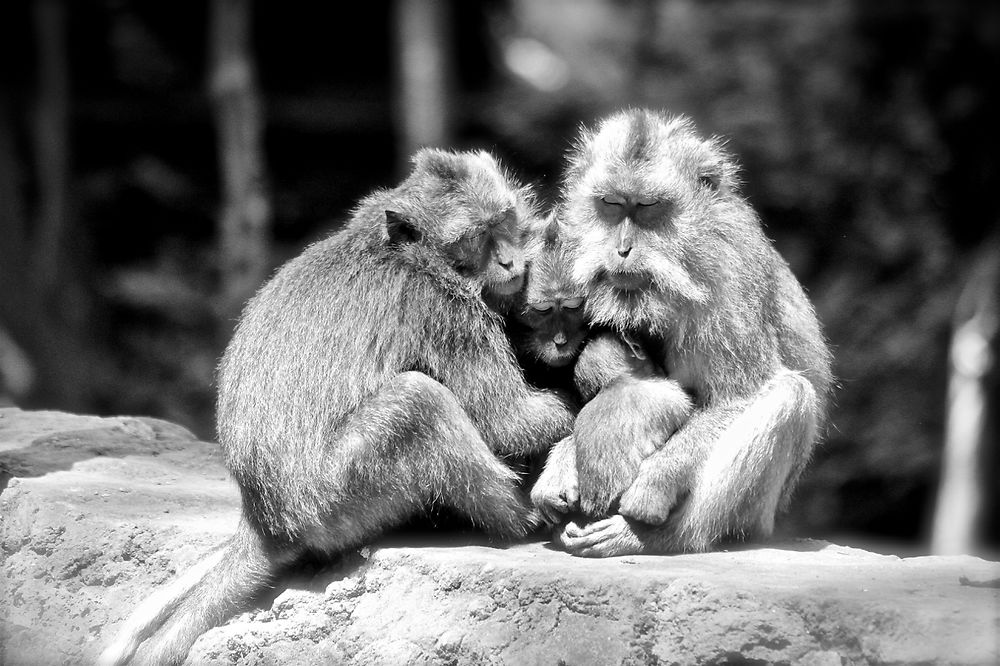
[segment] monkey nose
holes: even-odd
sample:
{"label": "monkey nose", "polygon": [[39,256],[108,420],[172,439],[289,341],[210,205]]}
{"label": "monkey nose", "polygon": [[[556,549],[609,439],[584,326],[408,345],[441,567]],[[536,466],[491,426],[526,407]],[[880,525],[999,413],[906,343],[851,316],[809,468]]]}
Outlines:
{"label": "monkey nose", "polygon": [[554,342],[557,347],[563,347],[567,342],[567,338],[565,334],[559,331],[554,337]]}
{"label": "monkey nose", "polygon": [[498,258],[498,262],[501,267],[507,270],[511,269],[514,263],[512,258]]}
{"label": "monkey nose", "polygon": [[633,247],[629,246],[630,247],[618,247],[617,250],[618,255],[623,259],[628,257]]}

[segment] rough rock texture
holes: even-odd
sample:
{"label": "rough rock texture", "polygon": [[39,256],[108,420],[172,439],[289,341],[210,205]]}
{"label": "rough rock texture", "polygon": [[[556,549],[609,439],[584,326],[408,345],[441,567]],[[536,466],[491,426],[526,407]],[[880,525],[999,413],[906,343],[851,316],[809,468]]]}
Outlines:
{"label": "rough rock texture", "polygon": [[[348,555],[337,563],[284,582],[274,598],[202,636],[189,656],[192,663],[229,664],[621,664],[768,663],[822,664],[997,663],[1000,628],[1000,589],[974,585],[1000,577],[1000,565],[971,557],[900,559],[813,541],[708,555],[580,560],[538,542],[501,549],[440,538],[419,543],[399,537]],[[233,531],[238,516],[239,496],[226,474],[216,445],[198,441],[179,426],[144,418],[100,418],[0,409],[0,537],[0,664],[91,663],[132,607],[148,592],[194,562]]]}

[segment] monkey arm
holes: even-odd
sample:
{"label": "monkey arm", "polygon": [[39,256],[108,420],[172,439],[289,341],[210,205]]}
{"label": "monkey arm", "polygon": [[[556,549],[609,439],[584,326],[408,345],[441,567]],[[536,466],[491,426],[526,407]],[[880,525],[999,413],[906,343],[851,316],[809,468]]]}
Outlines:
{"label": "monkey arm", "polygon": [[576,446],[573,436],[568,436],[555,444],[549,452],[544,469],[531,490],[531,500],[548,523],[555,524],[561,522],[562,516],[577,509],[579,500],[576,463]]}
{"label": "monkey arm", "polygon": [[610,331],[600,331],[592,337],[581,352],[574,369],[574,379],[577,390],[584,401],[589,401],[620,377],[644,378],[665,377],[664,373],[658,369],[641,347],[626,340],[618,334]]}
{"label": "monkey arm", "polygon": [[690,490],[699,467],[703,464],[715,442],[742,409],[741,404],[701,409],[692,414],[689,419],[673,436],[667,445],[654,452],[642,461],[631,483],[621,496],[619,512],[628,517],[648,524],[661,524],[666,521],[679,498]]}
{"label": "monkey arm", "polygon": [[694,414],[672,439],[669,446],[657,452],[644,461],[635,481],[622,497],[619,511],[624,516],[654,525],[666,522],[679,495],[687,493],[687,501],[680,507],[676,520],[668,524],[671,550],[705,550],[724,536],[769,535],[773,529],[774,514],[789,477],[810,454],[816,434],[819,407],[814,388],[801,373],[782,369],[751,397],[708,407]]}
{"label": "monkey arm", "polygon": [[614,511],[621,496],[635,480],[642,462],[661,449],[675,431],[687,420],[693,409],[692,400],[677,382],[669,379],[637,379],[622,376],[603,390],[580,411],[574,429],[577,454],[576,463],[579,480],[580,508],[584,514],[594,517],[606,516]]}
{"label": "monkey arm", "polygon": [[441,377],[440,381],[453,391],[479,429],[484,439],[496,455],[505,456],[523,456],[545,451],[553,444],[571,433],[574,419],[574,411],[567,402],[551,391],[536,389],[528,385],[520,368],[516,363],[510,344],[500,327],[473,331],[455,331],[455,346],[466,351],[458,370]]}

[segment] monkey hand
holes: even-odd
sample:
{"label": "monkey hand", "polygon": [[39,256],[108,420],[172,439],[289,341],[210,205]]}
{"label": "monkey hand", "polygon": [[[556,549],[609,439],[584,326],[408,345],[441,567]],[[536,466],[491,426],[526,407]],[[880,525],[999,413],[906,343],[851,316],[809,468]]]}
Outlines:
{"label": "monkey hand", "polygon": [[536,506],[545,522],[553,525],[562,522],[565,515],[577,510],[579,505],[579,493],[575,457],[575,444],[572,437],[568,437],[554,445],[550,453],[544,469],[531,490],[531,501]]}
{"label": "monkey hand", "polygon": [[660,525],[666,522],[677,500],[678,492],[677,485],[648,472],[644,473],[648,468],[644,466],[631,486],[622,494],[619,506],[619,512],[625,517],[651,525]]}
{"label": "monkey hand", "polygon": [[641,527],[620,515],[614,515],[609,518],[591,523],[582,527],[573,521],[556,531],[555,541],[572,555],[583,557],[609,557],[645,553],[646,545],[642,537]]}

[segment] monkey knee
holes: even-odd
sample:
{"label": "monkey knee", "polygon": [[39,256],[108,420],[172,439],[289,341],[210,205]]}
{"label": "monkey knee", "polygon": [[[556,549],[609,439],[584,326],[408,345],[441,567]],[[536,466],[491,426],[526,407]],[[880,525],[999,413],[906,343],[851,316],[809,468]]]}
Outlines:
{"label": "monkey knee", "polygon": [[677,491],[673,488],[650,488],[634,485],[622,495],[619,507],[619,513],[623,516],[644,523],[652,525],[661,525],[667,521],[676,503]]}
{"label": "monkey knee", "polygon": [[818,408],[818,400],[816,391],[811,382],[801,373],[793,370],[784,369],[775,374],[765,390],[768,394],[775,395],[781,398],[783,402],[805,414],[814,415]]}

